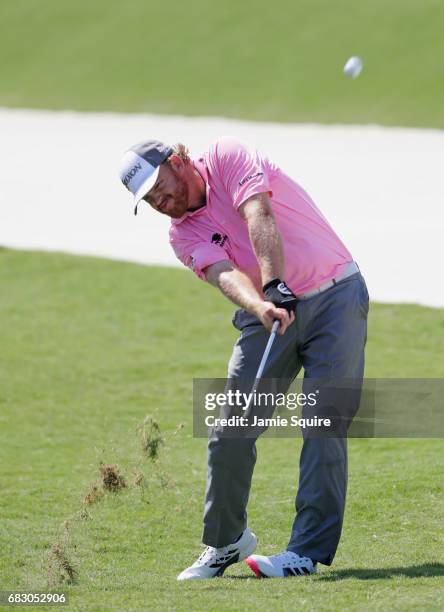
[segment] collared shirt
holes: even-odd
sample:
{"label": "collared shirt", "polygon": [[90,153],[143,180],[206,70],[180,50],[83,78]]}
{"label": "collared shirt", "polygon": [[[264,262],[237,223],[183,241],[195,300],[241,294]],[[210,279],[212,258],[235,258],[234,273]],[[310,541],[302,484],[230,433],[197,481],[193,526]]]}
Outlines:
{"label": "collared shirt", "polygon": [[205,281],[205,268],[217,262],[227,259],[249,276],[260,292],[262,286],[260,270],[249,237],[247,224],[238,211],[239,205],[255,194],[268,192],[277,226],[282,238],[285,266],[285,281],[295,294],[307,292],[340,274],[353,258],[308,194],[276,165],[256,150],[252,150],[243,142],[230,138],[220,138],[201,157],[192,162],[206,183],[206,205],[177,219],[172,219],[170,231],[170,242],[178,259]]}

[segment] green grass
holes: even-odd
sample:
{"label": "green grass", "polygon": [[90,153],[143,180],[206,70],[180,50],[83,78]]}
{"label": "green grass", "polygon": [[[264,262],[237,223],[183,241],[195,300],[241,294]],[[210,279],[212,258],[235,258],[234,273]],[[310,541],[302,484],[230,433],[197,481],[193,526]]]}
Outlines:
{"label": "green grass", "polygon": [[[444,97],[442,85],[444,74],[444,3],[440,0],[283,0],[269,2],[253,0],[214,2],[204,0],[160,2],[136,0],[126,3],[119,0],[78,0],[71,2],[56,0],[6,0],[0,4],[0,52],[2,59],[0,86],[0,105],[62,109],[126,111],[228,116],[262,120],[335,123],[373,123],[444,128]],[[355,81],[349,81],[342,76],[342,65],[353,54],[361,55],[365,62],[364,73]]]}
{"label": "green grass", "polygon": [[[1,331],[0,396],[0,590],[44,590],[51,575],[44,563],[53,544],[59,542],[77,573],[76,585],[68,586],[71,610],[255,610],[260,609],[355,610],[442,609],[443,543],[442,440],[351,440],[350,445],[350,484],[344,532],[334,565],[305,580],[257,581],[242,564],[231,568],[221,580],[195,584],[176,583],[175,577],[199,552],[206,452],[205,440],[192,438],[192,377],[223,377],[236,332],[230,325],[231,305],[187,271],[52,254],[0,250],[0,325]],[[417,306],[371,304],[366,376],[442,377],[444,311]],[[260,538],[259,553],[275,553],[286,544],[291,526],[300,442],[292,439],[259,440],[259,456],[249,508],[250,523]],[[117,464],[129,485],[119,493],[107,493],[81,517],[82,501],[92,482],[97,481],[99,462]],[[159,423],[165,441],[157,464],[142,455],[136,426],[149,414]],[[134,469],[145,473],[145,487],[134,486]]]}

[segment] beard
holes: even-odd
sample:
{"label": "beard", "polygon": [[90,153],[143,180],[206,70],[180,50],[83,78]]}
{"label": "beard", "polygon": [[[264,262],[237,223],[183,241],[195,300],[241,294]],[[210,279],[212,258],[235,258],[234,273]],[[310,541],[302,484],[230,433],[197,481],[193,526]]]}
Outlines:
{"label": "beard", "polygon": [[176,182],[176,186],[175,191],[173,195],[174,205],[167,213],[169,217],[175,218],[179,218],[183,216],[186,212],[188,208],[189,202],[189,187],[186,181],[181,177],[173,170],[175,176]]}

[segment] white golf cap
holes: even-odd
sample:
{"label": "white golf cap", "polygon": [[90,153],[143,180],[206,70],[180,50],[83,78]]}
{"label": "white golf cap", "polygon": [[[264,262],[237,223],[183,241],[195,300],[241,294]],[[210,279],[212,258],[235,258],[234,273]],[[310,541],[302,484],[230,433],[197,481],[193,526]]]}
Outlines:
{"label": "white golf cap", "polygon": [[173,152],[172,148],[157,140],[151,140],[139,143],[130,148],[124,155],[122,159],[120,173],[120,178],[125,187],[133,194],[135,207],[134,214],[137,214],[137,206],[140,201],[150,190],[154,185],[158,176],[160,164],[164,162]]}

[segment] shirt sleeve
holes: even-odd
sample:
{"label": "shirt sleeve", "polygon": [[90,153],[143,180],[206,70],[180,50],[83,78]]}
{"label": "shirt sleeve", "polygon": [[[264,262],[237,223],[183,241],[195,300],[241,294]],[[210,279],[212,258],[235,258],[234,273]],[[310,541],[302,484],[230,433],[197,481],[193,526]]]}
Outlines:
{"label": "shirt sleeve", "polygon": [[270,188],[269,179],[266,166],[263,159],[256,151],[252,150],[244,142],[231,138],[222,138],[216,143],[215,148],[222,181],[226,189],[232,200],[233,206],[237,209],[246,200],[256,194],[266,192],[272,195]]}
{"label": "shirt sleeve", "polygon": [[216,244],[212,244],[204,242],[194,242],[187,240],[178,239],[170,236],[170,242],[177,257],[185,266],[189,268],[200,278],[206,282],[206,279],[204,270],[209,266],[220,261],[231,260],[223,248]]}

